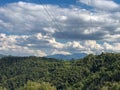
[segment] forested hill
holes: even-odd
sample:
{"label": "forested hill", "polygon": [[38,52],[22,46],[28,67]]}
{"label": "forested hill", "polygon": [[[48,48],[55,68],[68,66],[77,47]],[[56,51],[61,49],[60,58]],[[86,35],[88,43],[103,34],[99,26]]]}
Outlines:
{"label": "forested hill", "polygon": [[120,90],[120,55],[118,52],[117,54],[113,53],[103,53],[100,55],[93,55],[91,54],[82,59],[78,60],[68,61],[52,59],[35,57],[5,57],[1,59],[0,60],[0,90]]}

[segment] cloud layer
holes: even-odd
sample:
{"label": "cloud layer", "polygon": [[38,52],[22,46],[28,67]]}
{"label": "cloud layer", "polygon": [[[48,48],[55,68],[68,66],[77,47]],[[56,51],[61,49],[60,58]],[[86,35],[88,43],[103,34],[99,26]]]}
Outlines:
{"label": "cloud layer", "polygon": [[105,10],[112,10],[119,9],[120,5],[119,7],[119,4],[116,3],[112,0],[78,0],[82,3],[88,5],[92,7],[94,7],[98,9]]}
{"label": "cloud layer", "polygon": [[[107,52],[120,52],[120,39],[119,41],[120,35],[120,11],[118,10],[119,4],[118,4],[111,0],[89,0],[89,4],[87,2],[88,0],[79,0],[79,2],[94,7],[92,12],[91,10],[76,6],[68,7],[70,8],[66,7],[63,8],[56,5],[43,5],[30,3],[22,2],[13,3],[5,5],[0,7],[0,53],[16,55],[30,55],[43,56],[53,54],[68,54],[81,52],[92,53],[99,53],[104,51]],[[106,4],[111,6],[110,7],[106,7],[105,3]]]}

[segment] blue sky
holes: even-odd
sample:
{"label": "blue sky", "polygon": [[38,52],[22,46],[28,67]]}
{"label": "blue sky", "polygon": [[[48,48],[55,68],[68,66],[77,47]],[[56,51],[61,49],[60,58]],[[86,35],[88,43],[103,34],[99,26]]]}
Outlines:
{"label": "blue sky", "polygon": [[[71,5],[72,4],[73,5],[78,4],[78,0],[2,0],[0,4],[1,5],[9,3],[12,3],[21,1],[26,2],[37,3],[41,3],[42,2],[44,4],[50,4],[63,5],[63,4],[67,5]],[[117,3],[120,3],[120,0],[111,0]]]}
{"label": "blue sky", "polygon": [[2,0],[0,3],[0,53],[3,54],[7,54],[25,56],[23,55],[29,56],[27,55],[43,56],[57,54],[62,54],[83,53],[90,53],[113,52],[120,52],[120,9],[119,11],[120,5],[120,1],[118,0]]}
{"label": "blue sky", "polygon": [[[76,3],[76,0],[3,0],[5,1],[2,0],[2,2],[7,3],[11,3],[20,1],[31,2],[38,2],[42,1],[44,3],[52,4],[57,3],[55,4],[59,3],[63,3],[70,4]],[[118,0],[111,0],[117,3],[120,3],[120,1]]]}
{"label": "blue sky", "polygon": [[21,1],[35,3],[41,3],[42,2],[44,4],[54,4],[61,5],[66,4],[64,5],[76,4],[76,0],[5,0],[0,3],[2,4],[11,3]]}

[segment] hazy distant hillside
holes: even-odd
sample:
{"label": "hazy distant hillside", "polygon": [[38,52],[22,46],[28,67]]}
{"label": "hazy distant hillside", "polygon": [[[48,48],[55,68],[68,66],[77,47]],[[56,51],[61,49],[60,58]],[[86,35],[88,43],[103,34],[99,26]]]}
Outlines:
{"label": "hazy distant hillside", "polygon": [[0,54],[0,58],[5,57],[5,55]]}
{"label": "hazy distant hillside", "polygon": [[7,57],[0,59],[0,90],[5,90],[3,89],[12,90],[120,90],[120,54],[107,53],[103,53],[100,55],[93,55],[91,54],[82,59],[78,60],[65,61],[61,60],[47,58],[31,57]]}
{"label": "hazy distant hillside", "polygon": [[73,60],[78,59],[80,59],[85,57],[86,56],[88,55],[85,53],[74,53],[76,54],[67,55],[59,54],[48,56],[46,57],[49,58],[53,58],[61,60],[70,60],[75,59]]}

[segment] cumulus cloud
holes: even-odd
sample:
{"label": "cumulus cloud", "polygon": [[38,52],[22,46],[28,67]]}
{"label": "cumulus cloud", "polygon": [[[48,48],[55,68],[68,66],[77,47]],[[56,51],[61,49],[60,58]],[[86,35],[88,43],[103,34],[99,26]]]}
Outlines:
{"label": "cumulus cloud", "polygon": [[[30,3],[22,2],[18,2],[5,5],[0,7],[0,53],[4,52],[5,54],[9,54],[12,50],[12,54],[19,55],[32,55],[43,56],[53,54],[68,54],[82,52],[92,53],[96,53],[96,51],[102,52],[103,51],[120,51],[118,48],[120,48],[119,44],[120,40],[119,41],[120,35],[120,12],[116,10],[116,9],[120,6],[111,0],[89,0],[89,4],[89,5],[99,9],[107,8],[104,10],[115,10],[114,12],[109,11],[93,11],[85,9],[80,8],[75,6],[70,8],[65,7],[63,8],[60,7],[55,5],[43,5]],[[78,0],[81,2],[88,5],[87,2],[88,0]],[[113,49],[115,46],[116,48],[117,49]],[[108,6],[109,4],[109,7],[105,7]]]}
{"label": "cumulus cloud", "polygon": [[7,36],[6,34],[0,34],[0,53],[6,54],[9,55],[13,55],[24,56],[31,55],[40,56],[44,56],[47,54],[40,50],[35,50],[30,48],[26,46],[23,46],[17,45],[18,41],[16,40],[19,39],[23,40],[27,37],[25,36],[17,36],[15,35],[16,36],[12,35]]}
{"label": "cumulus cloud", "polygon": [[111,10],[118,9],[120,7],[119,4],[116,3],[112,0],[79,0],[81,3],[94,7],[98,9],[105,10]]}
{"label": "cumulus cloud", "polygon": [[120,43],[119,42],[117,43],[112,43],[112,44],[107,42],[101,43],[99,43],[94,40],[84,40],[86,41],[81,41],[77,42],[79,41],[68,42],[65,44],[64,49],[65,50],[70,52],[72,53],[74,53],[72,52],[77,53],[79,52],[84,53],[82,52],[90,54],[91,53],[96,54],[100,54],[102,52],[120,52]]}
{"label": "cumulus cloud", "polygon": [[114,43],[110,44],[106,42],[103,44],[104,50],[110,52],[108,51],[113,52],[120,52],[120,43]]}
{"label": "cumulus cloud", "polygon": [[[85,40],[101,40],[109,34],[109,38],[111,38],[111,33],[115,35],[119,32],[118,30],[120,27],[119,25],[120,23],[119,13],[117,12],[112,13],[108,12],[92,12],[84,9],[74,8],[76,7],[70,8],[62,8],[57,6],[47,5],[47,6],[29,3],[22,2],[18,2],[18,3],[9,4],[5,6],[0,8],[0,19],[1,33],[9,33],[22,35],[25,34],[31,34],[42,33],[43,35],[47,35],[46,34],[59,39],[64,38],[62,39]],[[47,9],[48,13],[46,11]]]}

